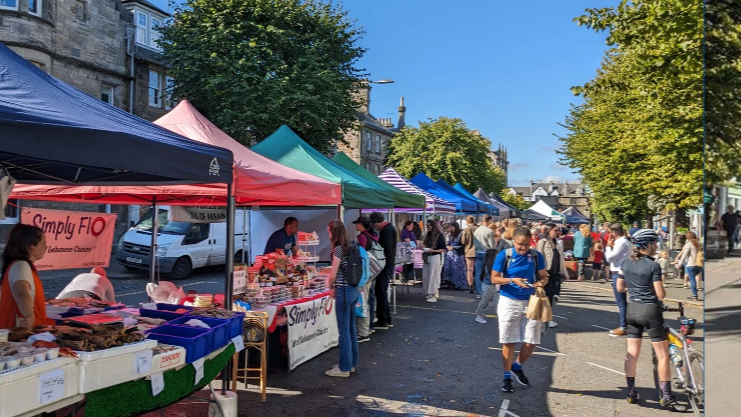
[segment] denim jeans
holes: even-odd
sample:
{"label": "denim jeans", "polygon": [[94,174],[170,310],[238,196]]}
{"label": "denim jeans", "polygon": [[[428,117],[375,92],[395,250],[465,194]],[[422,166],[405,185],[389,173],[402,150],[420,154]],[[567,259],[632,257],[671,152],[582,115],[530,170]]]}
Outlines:
{"label": "denim jeans", "polygon": [[356,287],[345,286],[347,287],[336,287],[335,294],[335,307],[339,336],[339,346],[340,354],[339,369],[348,372],[354,367],[358,367],[358,346],[355,307],[359,294]]}
{"label": "denim jeans", "polygon": [[[483,292],[482,286],[482,282],[480,278],[483,269],[484,269],[486,258],[486,253],[477,251],[476,254],[474,281],[475,281],[475,290],[476,294],[481,295]],[[487,276],[485,279],[489,278]]]}
{"label": "denim jeans", "polygon": [[698,296],[698,288],[696,279],[697,275],[702,272],[702,267],[696,266],[686,267],[685,272],[690,283],[693,298]]}
{"label": "denim jeans", "polygon": [[735,229],[726,229],[728,243],[728,247],[727,250],[729,254],[733,249],[734,249],[736,237],[737,234]]}
{"label": "denim jeans", "polygon": [[619,274],[612,272],[612,284],[615,298],[619,309],[620,319],[620,328],[624,330],[627,329],[626,313],[627,305],[627,293],[622,293],[618,292],[616,285],[618,278]]}

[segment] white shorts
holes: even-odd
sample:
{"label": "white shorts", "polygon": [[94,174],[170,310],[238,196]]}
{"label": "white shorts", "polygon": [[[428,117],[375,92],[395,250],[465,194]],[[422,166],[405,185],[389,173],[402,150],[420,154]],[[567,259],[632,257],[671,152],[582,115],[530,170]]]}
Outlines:
{"label": "white shorts", "polygon": [[521,343],[540,344],[542,322],[534,320],[527,319],[526,316],[529,300],[517,300],[503,295],[499,297],[499,302],[497,310],[499,327],[499,340],[501,344]]}

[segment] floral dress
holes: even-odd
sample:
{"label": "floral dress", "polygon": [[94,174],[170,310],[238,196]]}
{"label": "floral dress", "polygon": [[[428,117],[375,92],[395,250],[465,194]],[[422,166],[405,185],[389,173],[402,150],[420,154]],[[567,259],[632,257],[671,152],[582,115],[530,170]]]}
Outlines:
{"label": "floral dress", "polygon": [[456,249],[455,247],[460,246],[460,235],[457,237],[451,237],[447,245],[455,248],[446,252],[443,266],[442,277],[442,281],[454,288],[461,289],[467,289],[468,287],[465,258],[464,254],[460,254],[459,249]]}

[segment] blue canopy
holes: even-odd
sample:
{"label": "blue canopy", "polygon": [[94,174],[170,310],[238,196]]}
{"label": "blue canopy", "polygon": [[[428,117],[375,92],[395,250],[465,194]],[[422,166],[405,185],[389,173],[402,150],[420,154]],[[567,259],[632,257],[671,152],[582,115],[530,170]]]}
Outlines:
{"label": "blue canopy", "polygon": [[438,180],[436,183],[448,190],[455,193],[461,197],[469,201],[473,202],[476,206],[474,213],[481,213],[483,214],[488,213],[488,207],[477,199],[475,198],[471,198],[462,193],[454,187],[443,180]]}
{"label": "blue canopy", "polygon": [[0,43],[0,167],[21,183],[36,184],[159,185],[197,183],[232,183],[233,156],[231,151],[188,139],[110,105],[50,76]]}
{"label": "blue canopy", "polygon": [[479,202],[487,207],[488,213],[497,216],[500,214],[499,208],[487,202],[476,197],[464,188],[460,183],[456,183],[453,187],[458,191],[464,195]]}
{"label": "blue canopy", "polygon": [[590,220],[584,215],[575,208],[574,207],[570,207],[562,212],[566,219],[566,223],[571,224],[589,224]]}
{"label": "blue canopy", "polygon": [[420,173],[410,180],[410,181],[419,187],[441,199],[454,203],[456,207],[456,212],[461,213],[476,213],[478,208],[478,204],[458,194],[455,190],[451,191],[432,180],[423,173]]}

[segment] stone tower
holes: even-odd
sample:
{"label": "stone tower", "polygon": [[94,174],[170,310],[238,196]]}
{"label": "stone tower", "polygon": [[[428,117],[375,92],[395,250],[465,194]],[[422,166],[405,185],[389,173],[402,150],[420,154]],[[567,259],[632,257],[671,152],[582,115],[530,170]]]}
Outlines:
{"label": "stone tower", "polygon": [[398,108],[398,115],[399,119],[398,120],[397,129],[400,130],[404,128],[405,126],[405,116],[406,108],[404,104],[404,97],[401,97],[400,101],[400,105]]}

